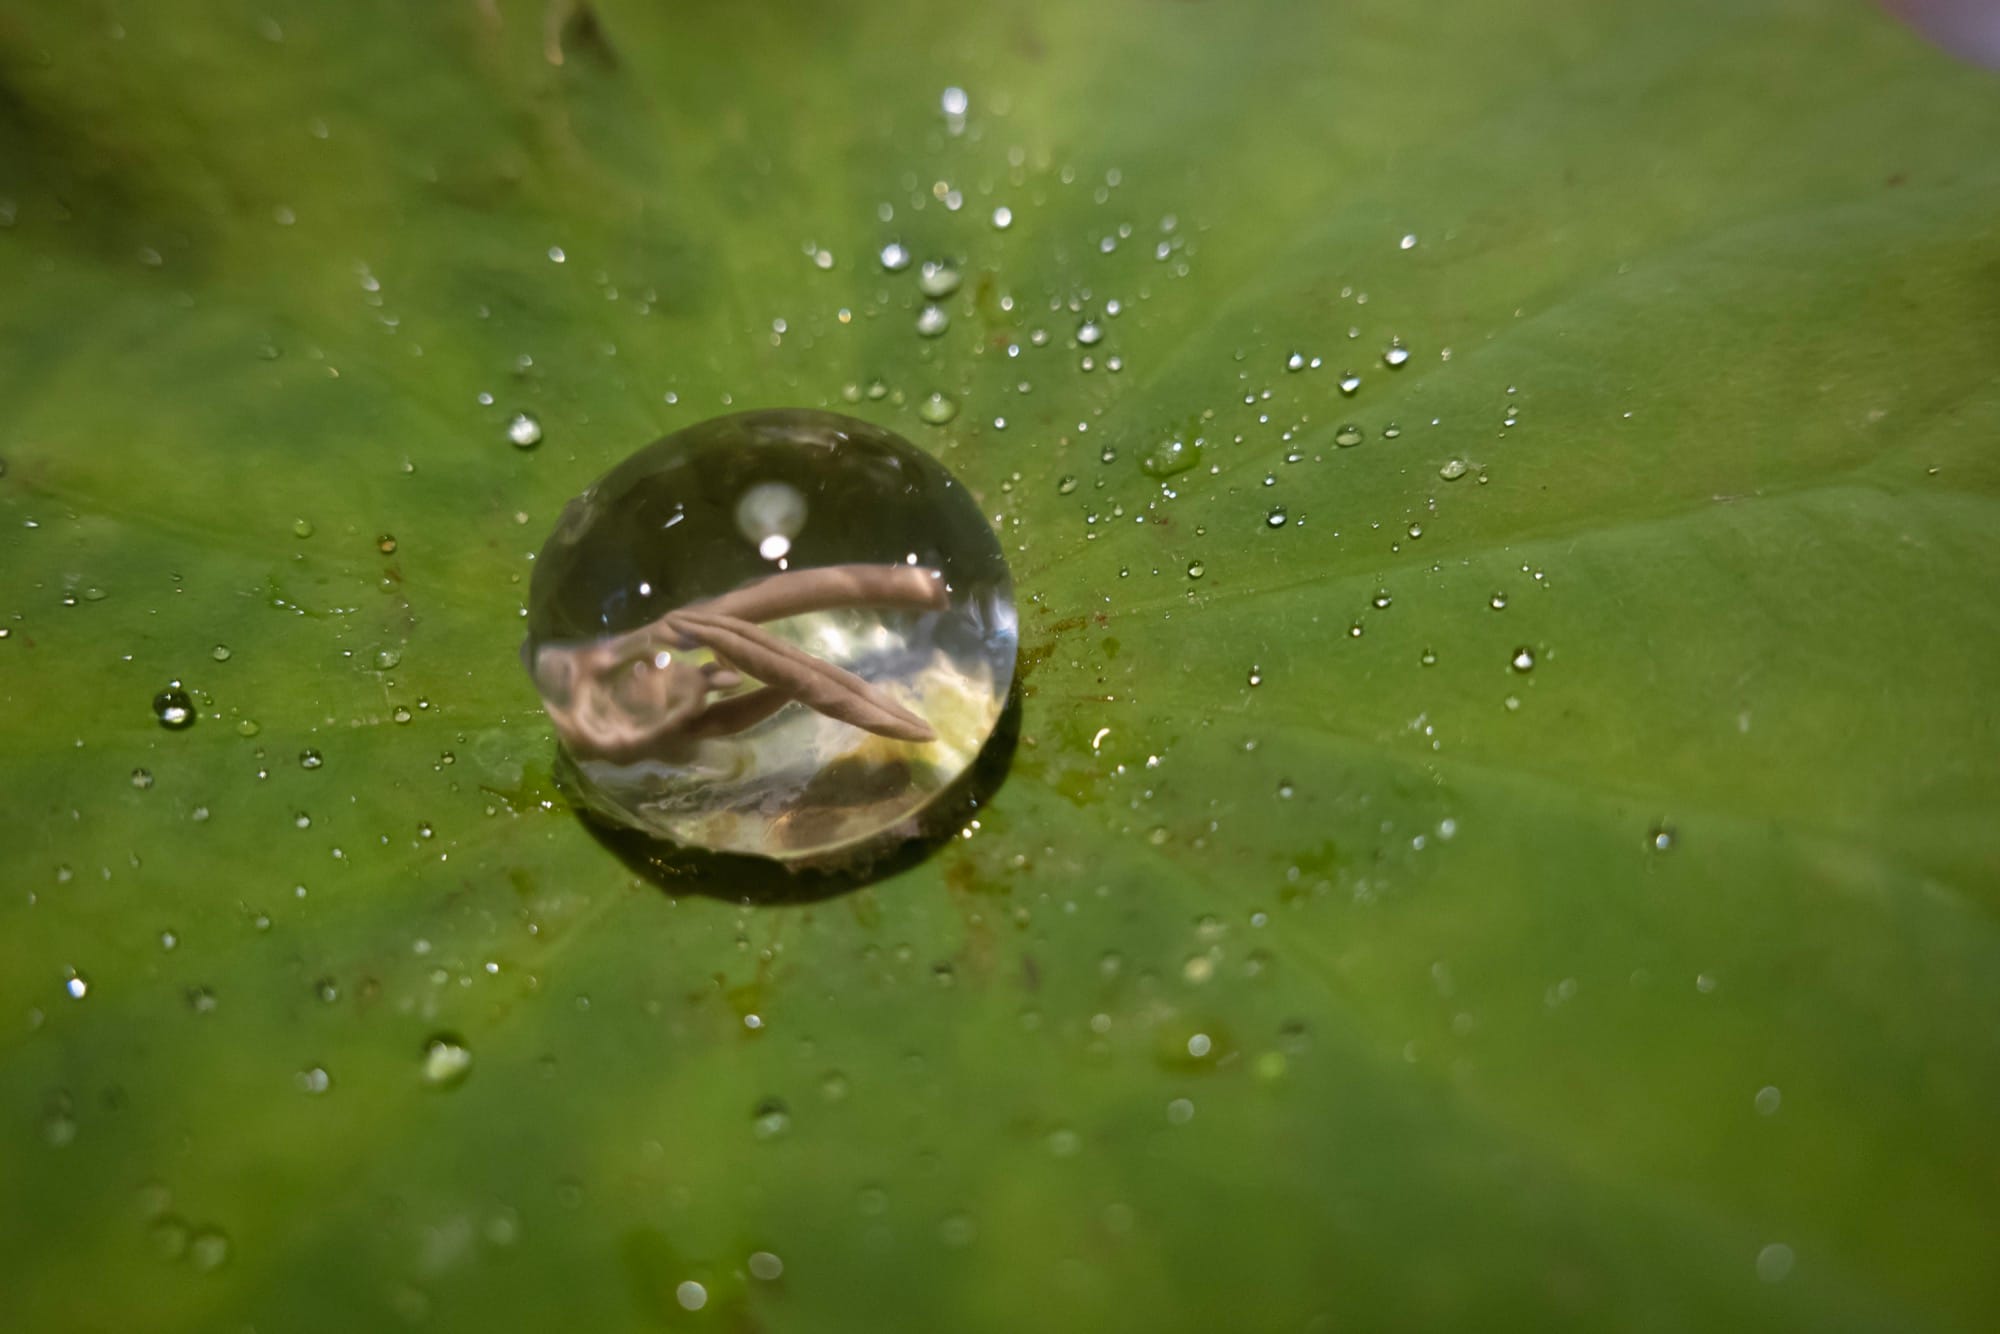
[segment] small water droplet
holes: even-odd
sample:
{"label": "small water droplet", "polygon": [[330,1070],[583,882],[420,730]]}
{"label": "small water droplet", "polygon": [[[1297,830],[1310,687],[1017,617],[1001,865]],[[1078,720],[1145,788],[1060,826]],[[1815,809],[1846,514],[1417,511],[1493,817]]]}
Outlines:
{"label": "small water droplet", "polygon": [[66,969],[63,987],[66,994],[73,999],[80,1000],[86,997],[89,992],[90,986],[88,979],[75,969]]}
{"label": "small water droplet", "polygon": [[217,644],[213,647],[211,657],[218,662],[228,661],[232,656],[232,652],[226,645]]}
{"label": "small water droplet", "polygon": [[1532,671],[1535,665],[1535,656],[1531,648],[1524,646],[1516,648],[1511,659],[1511,667],[1515,672],[1524,674]]}
{"label": "small water droplet", "polygon": [[207,1227],[195,1231],[187,1236],[186,1251],[189,1259],[196,1269],[206,1272],[215,1270],[227,1262],[231,1251],[231,1244],[227,1234],[217,1228]]}
{"label": "small water droplet", "polygon": [[412,719],[413,715],[411,710],[405,706],[399,705],[392,710],[391,716],[393,721],[398,724],[408,724]]}
{"label": "small water droplet", "polygon": [[1186,440],[1178,436],[1159,443],[1141,459],[1141,469],[1152,477],[1167,477],[1192,469],[1201,463],[1203,448],[1201,439]]}
{"label": "small water droplet", "polygon": [[311,1066],[299,1071],[295,1077],[295,1083],[301,1091],[310,1095],[324,1094],[330,1087],[330,1076],[323,1066]]}
{"label": "small water droplet", "polygon": [[919,270],[919,288],[926,297],[937,299],[949,296],[961,286],[961,274],[949,264],[937,261],[925,261]]}
{"label": "small water droplet", "polygon": [[1307,365],[1307,358],[1302,352],[1292,351],[1285,360],[1285,368],[1287,372],[1296,373],[1305,369]]}
{"label": "small water droplet", "polygon": [[1467,464],[1461,459],[1454,458],[1443,464],[1439,470],[1439,476],[1446,481],[1454,481],[1464,476],[1468,470]]}
{"label": "small water droplet", "polygon": [[1761,1248],[1756,1259],[1756,1271],[1759,1279],[1767,1283],[1778,1283],[1787,1278],[1794,1268],[1795,1255],[1791,1247],[1782,1243],[1773,1243]]}
{"label": "small water droplet", "polygon": [[784,1269],[783,1262],[779,1256],[769,1251],[756,1251],[747,1258],[746,1267],[752,1277],[765,1282],[774,1281],[781,1277]]}
{"label": "small water droplet", "polygon": [[676,1301],[684,1309],[690,1311],[700,1310],[706,1305],[708,1298],[707,1289],[700,1283],[689,1279],[679,1284],[676,1290]]}
{"label": "small water droplet", "polygon": [[1201,579],[1205,573],[1205,565],[1201,560],[1189,562],[1186,572],[1189,579],[1194,580]]}
{"label": "small water droplet", "polygon": [[1077,477],[1073,475],[1065,475],[1059,479],[1057,487],[1059,494],[1067,495],[1075,491],[1079,483]]}
{"label": "small water droplet", "polygon": [[1782,1104],[1782,1093],[1776,1086],[1766,1086],[1758,1091],[1754,1099],[1754,1108],[1759,1115],[1769,1117],[1777,1114]]}
{"label": "small water droplet", "polygon": [[1350,371],[1345,371],[1338,382],[1341,393],[1346,396],[1353,396],[1361,386],[1361,377]]}
{"label": "small water droplet", "polygon": [[1400,427],[1396,422],[1391,422],[1384,427],[1382,433],[1383,438],[1392,440],[1399,438],[1402,432]]}
{"label": "small water droplet", "polygon": [[377,650],[374,655],[374,663],[377,670],[391,670],[399,664],[402,656],[400,649],[392,647],[386,647]]}
{"label": "small water droplet", "polygon": [[196,718],[196,711],[192,700],[188,693],[176,685],[161,691],[153,697],[152,708],[157,720],[164,726],[173,730],[180,730],[192,725]]}
{"label": "small water droplet", "polygon": [[1418,237],[1413,233],[1402,236],[1399,242],[1399,249],[1406,251],[1413,249],[1418,244]]}
{"label": "small water droplet", "polygon": [[753,1111],[752,1132],[756,1139],[763,1141],[773,1140],[787,1135],[792,1125],[787,1105],[780,1099],[773,1097],[762,1100]]}
{"label": "small water droplet", "polygon": [[472,1063],[472,1052],[463,1040],[451,1034],[437,1034],[428,1039],[423,1048],[421,1071],[424,1084],[433,1089],[450,1089],[462,1084],[469,1074]]}
{"label": "small water droplet", "polygon": [[947,330],[950,322],[948,314],[943,307],[934,303],[924,305],[917,317],[915,325],[918,334],[927,338],[937,337]]}
{"label": "small water droplet", "polygon": [[508,438],[517,448],[530,449],[537,445],[543,438],[542,428],[537,418],[526,412],[518,412],[510,420],[507,427]]}
{"label": "small water droplet", "polygon": [[838,1070],[830,1070],[823,1074],[820,1084],[820,1092],[823,1099],[830,1103],[845,1101],[850,1091],[850,1082],[845,1074]]}
{"label": "small water droplet", "polygon": [[320,752],[315,749],[308,748],[301,751],[299,755],[299,763],[302,768],[310,770],[320,768],[323,763],[323,758]]}
{"label": "small water droplet", "polygon": [[1667,823],[1661,822],[1656,824],[1647,832],[1646,845],[1650,850],[1663,853],[1673,850],[1677,845],[1678,836],[1675,828]]}
{"label": "small water droplet", "polygon": [[1274,528],[1279,528],[1285,525],[1287,521],[1287,513],[1283,507],[1274,507],[1268,513],[1266,517],[1267,526]]}
{"label": "small water droplet", "polygon": [[907,247],[898,242],[891,242],[884,245],[879,253],[880,262],[884,270],[891,272],[899,272],[908,268],[912,260],[912,255]]}
{"label": "small water droplet", "polygon": [[299,539],[309,539],[314,533],[315,527],[307,518],[297,518],[292,525],[292,530]]}
{"label": "small water droplet", "polygon": [[1495,610],[1503,610],[1508,604],[1508,599],[1505,591],[1495,591],[1489,599],[1489,606]]}
{"label": "small water droplet", "polygon": [[391,534],[379,534],[376,543],[379,552],[384,555],[393,554],[398,548],[397,539]]}
{"label": "small water droplet", "polygon": [[1428,667],[1434,665],[1437,661],[1437,655],[1433,649],[1426,647],[1422,652],[1419,659],[1420,665]]}
{"label": "small water droplet", "polygon": [[1014,219],[1013,211],[1009,207],[1002,205],[994,208],[991,217],[993,227],[997,230],[1006,230],[1011,227]]}
{"label": "small water droplet", "polygon": [[1247,675],[1247,684],[1251,687],[1257,687],[1262,683],[1263,677],[1260,666],[1252,664]]}
{"label": "small water droplet", "polygon": [[149,769],[141,767],[132,770],[130,780],[133,787],[142,790],[150,789],[154,784],[154,778]]}
{"label": "small water droplet", "polygon": [[919,404],[918,415],[925,422],[932,425],[943,425],[953,420],[959,414],[960,406],[956,399],[941,392],[933,392]]}
{"label": "small water droplet", "polygon": [[1076,333],[1076,341],[1083,346],[1091,346],[1097,344],[1102,339],[1102,328],[1093,320],[1086,320],[1078,326]]}
{"label": "small water droplet", "polygon": [[148,1230],[148,1244],[156,1256],[166,1261],[178,1261],[188,1254],[192,1232],[185,1220],[170,1214],[154,1219]]}
{"label": "small water droplet", "polygon": [[1382,359],[1387,366],[1392,369],[1400,368],[1408,362],[1411,354],[1400,338],[1393,338],[1383,354]]}
{"label": "small water droplet", "polygon": [[185,994],[188,1005],[196,1014],[210,1014],[217,1008],[217,1000],[213,992],[205,986],[190,987]]}
{"label": "small water droplet", "polygon": [[1339,427],[1334,438],[1336,445],[1345,448],[1352,447],[1362,443],[1364,436],[1362,429],[1357,425],[1349,423]]}

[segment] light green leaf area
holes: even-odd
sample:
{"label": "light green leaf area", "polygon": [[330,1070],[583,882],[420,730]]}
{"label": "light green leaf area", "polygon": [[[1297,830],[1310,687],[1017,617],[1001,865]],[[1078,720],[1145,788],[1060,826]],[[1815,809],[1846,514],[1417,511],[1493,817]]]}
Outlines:
{"label": "light green leaf area", "polygon": [[[0,1324],[11,1330],[718,1329],[743,1330],[1983,1330],[2000,1307],[2000,819],[2000,80],[1938,54],[1868,5],[1772,2],[819,4],[0,2],[0,1228]],[[730,410],[821,405],[887,424],[943,458],[996,520],[1022,597],[1025,685],[1013,770],[962,837],[875,885],[813,902],[745,905],[727,878],[651,883],[599,845],[552,782],[553,738],[516,656],[531,559],[568,495],[657,435]],[[892,240],[961,268],[941,337],[918,336],[918,276],[878,262]],[[425,1043],[449,1033],[471,1053],[459,1079],[426,1079]],[[170,732],[149,701],[178,679],[201,716]],[[1194,467],[1155,477],[1145,463],[1177,438]],[[538,448],[509,444],[515,412],[539,418]]]}

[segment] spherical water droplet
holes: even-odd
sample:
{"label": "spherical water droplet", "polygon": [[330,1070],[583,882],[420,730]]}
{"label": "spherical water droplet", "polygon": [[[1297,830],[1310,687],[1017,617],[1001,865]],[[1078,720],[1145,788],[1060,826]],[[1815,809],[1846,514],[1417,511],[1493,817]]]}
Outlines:
{"label": "spherical water droplet", "polygon": [[1439,470],[1440,477],[1447,481],[1454,481],[1464,476],[1468,470],[1467,464],[1461,459],[1454,458],[1443,464]]}
{"label": "spherical water droplet", "polygon": [[688,1311],[698,1311],[706,1305],[708,1298],[707,1289],[700,1283],[689,1279],[679,1284],[676,1290],[676,1300],[679,1306]]}
{"label": "spherical water droplet", "polygon": [[930,338],[939,336],[947,330],[950,322],[948,314],[942,306],[932,303],[924,306],[917,317],[915,327],[920,336]]}
{"label": "spherical water droplet", "polygon": [[946,116],[951,117],[965,116],[969,106],[969,99],[965,89],[955,86],[948,86],[943,91],[940,98],[941,109]]}
{"label": "spherical water droplet", "polygon": [[[795,861],[825,858],[898,834],[969,766],[1000,716],[1015,667],[1017,625],[1002,551],[972,495],[928,455],[879,427],[823,412],[748,412],[697,425],[646,448],[594,483],[568,510],[533,567],[525,657],[564,750],[559,763],[595,815],[680,844]],[[741,530],[736,509],[746,489],[780,481],[804,499],[804,521],[780,561]],[[919,415],[948,422],[958,405],[941,395]]]}
{"label": "spherical water droplet", "polygon": [[152,706],[155,717],[163,726],[173,730],[180,730],[192,725],[196,718],[196,711],[191,698],[186,691],[176,686],[161,691],[153,697]]}
{"label": "spherical water droplet", "polygon": [[933,392],[918,405],[918,414],[921,419],[930,425],[943,425],[954,419],[959,413],[959,402],[954,398],[941,392]]}
{"label": "spherical water droplet", "polygon": [[961,275],[955,267],[939,261],[926,261],[920,266],[918,286],[924,296],[934,299],[941,299],[957,291],[961,284]]}
{"label": "spherical water droplet", "polygon": [[791,1127],[791,1120],[787,1106],[781,1099],[767,1098],[758,1104],[753,1113],[752,1132],[756,1139],[768,1141],[781,1137],[788,1133]]}
{"label": "spherical water droplet", "polygon": [[1083,346],[1093,346],[1102,339],[1102,329],[1094,320],[1086,320],[1078,326],[1076,333],[1076,341]]}
{"label": "spherical water droplet", "polygon": [[1263,679],[1260,666],[1252,665],[1247,674],[1247,684],[1253,688],[1259,686]]}
{"label": "spherical water droplet", "polygon": [[1201,560],[1189,562],[1186,572],[1189,579],[1194,580],[1201,579],[1205,573],[1205,565]]}
{"label": "spherical water droplet", "polygon": [[1006,230],[1011,227],[1014,219],[1013,211],[1008,207],[1003,205],[995,207],[992,212],[991,219],[993,227],[997,230]]}
{"label": "spherical water droplet", "polygon": [[1411,354],[1400,338],[1393,338],[1390,344],[1385,350],[1382,358],[1385,364],[1392,369],[1400,368],[1407,363]]}
{"label": "spherical water droplet", "polygon": [[1406,251],[1413,249],[1418,244],[1418,238],[1414,233],[1402,236],[1399,242],[1399,249]]}
{"label": "spherical water droplet", "polygon": [[1284,526],[1287,521],[1287,513],[1283,507],[1274,507],[1267,513],[1266,520],[1267,525],[1272,528],[1278,528]]}
{"label": "spherical water droplet", "polygon": [[1532,671],[1535,665],[1535,656],[1531,648],[1523,646],[1515,650],[1510,661],[1512,669],[1516,672],[1524,674]]}
{"label": "spherical water droplet", "polygon": [[213,659],[218,662],[228,661],[232,656],[232,652],[226,645],[218,644],[213,647],[211,655]]}
{"label": "spherical water droplet", "polygon": [[303,539],[310,538],[315,531],[314,526],[310,521],[304,518],[297,518],[292,525],[292,530],[298,538]]}
{"label": "spherical water droplet", "polygon": [[1654,825],[1647,834],[1646,845],[1650,850],[1663,853],[1673,850],[1677,845],[1677,831],[1672,825],[1662,822]]}
{"label": "spherical water droplet", "polygon": [[1363,442],[1364,435],[1362,429],[1356,424],[1344,424],[1337,429],[1334,438],[1336,445],[1343,448],[1353,447]]}
{"label": "spherical water droplet", "polygon": [[912,254],[907,247],[898,242],[891,242],[884,245],[879,253],[879,260],[884,270],[891,272],[899,272],[908,268],[912,260]]}
{"label": "spherical water droplet", "polygon": [[73,999],[80,1000],[86,997],[90,988],[88,980],[74,968],[66,970],[63,988],[66,994]]}
{"label": "spherical water droplet", "polygon": [[1287,356],[1284,364],[1287,371],[1294,373],[1302,371],[1307,367],[1307,358],[1302,352],[1294,351]]}
{"label": "spherical water droplet", "polygon": [[430,1088],[443,1090],[456,1087],[468,1077],[472,1063],[472,1052],[462,1039],[450,1034],[438,1034],[427,1040],[423,1048],[421,1071],[423,1083]]}
{"label": "spherical water droplet", "polygon": [[510,441],[518,448],[529,449],[537,445],[543,438],[542,428],[537,418],[526,412],[519,412],[512,417],[507,426],[507,434]]}

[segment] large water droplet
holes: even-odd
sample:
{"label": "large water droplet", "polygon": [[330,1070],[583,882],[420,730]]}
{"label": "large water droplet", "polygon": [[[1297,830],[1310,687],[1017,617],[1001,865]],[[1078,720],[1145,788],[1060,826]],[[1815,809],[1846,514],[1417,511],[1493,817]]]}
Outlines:
{"label": "large water droplet", "polygon": [[[563,747],[564,772],[597,815],[682,844],[798,861],[905,834],[914,818],[968,768],[998,720],[1013,674],[1017,634],[1011,587],[999,545],[972,496],[933,459],[880,427],[822,412],[746,413],[693,426],[634,455],[572,502],[534,566],[525,655]],[[743,496],[776,482],[796,496],[779,528],[747,535],[738,520]],[[919,408],[926,420],[951,418],[940,409]]]}

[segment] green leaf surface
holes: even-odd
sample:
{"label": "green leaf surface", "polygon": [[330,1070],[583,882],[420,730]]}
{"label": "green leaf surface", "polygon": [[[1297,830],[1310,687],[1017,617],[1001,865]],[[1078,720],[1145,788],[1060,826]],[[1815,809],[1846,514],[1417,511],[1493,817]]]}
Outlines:
{"label": "green leaf surface", "polygon": [[[9,1330],[720,1329],[1988,1330],[2000,1303],[2000,925],[2000,597],[2000,86],[1862,5],[1774,1],[691,5],[642,0],[0,4],[0,1180],[0,1324]],[[648,882],[599,845],[553,786],[553,739],[516,657],[530,559],[568,495],[651,438],[726,410],[828,405],[893,427],[946,460],[995,517],[1023,599],[1024,703],[1013,771],[964,836],[880,883],[808,904],[746,905],[727,878]],[[917,278],[876,261],[888,240],[962,268],[943,336],[919,338]],[[426,1082],[425,1042],[447,1033],[472,1053],[462,1080]],[[164,730],[148,701],[178,679],[200,705],[194,727]],[[544,426],[535,450],[507,442],[518,411]],[[963,407],[942,427],[917,412],[934,392]]]}

